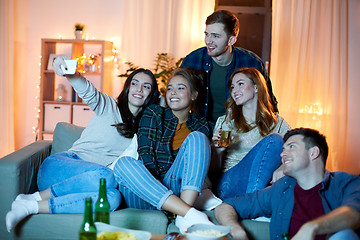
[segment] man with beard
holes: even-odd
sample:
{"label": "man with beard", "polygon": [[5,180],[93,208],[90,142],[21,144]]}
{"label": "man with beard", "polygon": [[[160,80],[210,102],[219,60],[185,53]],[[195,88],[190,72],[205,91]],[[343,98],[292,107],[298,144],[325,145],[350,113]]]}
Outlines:
{"label": "man with beard", "polygon": [[283,239],[282,235],[287,233],[291,240],[359,240],[360,226],[360,176],[340,171],[332,172],[327,171],[325,167],[329,151],[325,136],[313,129],[305,128],[296,128],[285,133],[283,149],[281,154],[284,176],[269,187],[240,197],[229,198],[215,209],[215,216],[221,225],[232,225],[231,234],[234,240],[248,240],[249,238],[245,230],[238,221],[242,219],[252,219],[262,216],[271,217],[270,224],[270,239],[275,240]]}
{"label": "man with beard", "polygon": [[242,48],[238,48],[233,46],[236,42],[239,31],[239,22],[237,18],[232,12],[221,10],[213,13],[206,18],[205,41],[206,47],[200,48],[190,53],[183,61],[180,67],[183,68],[188,67],[204,71],[206,72],[206,93],[205,106],[202,112],[210,122],[215,122],[218,117],[225,114],[224,102],[230,97],[230,93],[226,86],[231,75],[236,69],[246,67],[258,69],[264,76],[266,80],[271,101],[275,111],[278,112],[277,105],[277,101],[272,91],[271,83],[263,62],[257,55],[252,52]]}

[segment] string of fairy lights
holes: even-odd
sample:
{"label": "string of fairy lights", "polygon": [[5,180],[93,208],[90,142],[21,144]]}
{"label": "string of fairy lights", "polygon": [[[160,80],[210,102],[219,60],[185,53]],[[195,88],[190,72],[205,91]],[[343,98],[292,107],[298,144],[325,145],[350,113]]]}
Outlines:
{"label": "string of fairy lights", "polygon": [[[42,56],[39,56],[38,71],[38,80],[36,84],[36,89],[35,100],[37,101],[37,105],[34,108],[34,109],[36,116],[36,125],[32,126],[32,134],[35,135],[35,141],[36,141],[40,139],[40,116],[41,112],[40,103],[40,88],[41,76],[42,60]],[[115,46],[114,46],[112,50],[112,54],[111,58],[114,64],[114,76],[118,76],[120,73],[121,63],[120,59],[119,52]],[[60,39],[62,38],[61,36]]]}
{"label": "string of fairy lights", "polygon": [[[40,106],[38,105],[34,107],[34,109],[36,113],[36,118],[37,124],[36,126],[32,126],[32,132],[35,136],[35,140],[38,140],[39,138],[39,133],[40,115]],[[38,80],[36,84],[36,92],[35,99],[38,103],[39,104],[40,85],[41,77],[41,66],[42,56],[39,56],[39,60],[38,67],[39,65],[38,72]]]}

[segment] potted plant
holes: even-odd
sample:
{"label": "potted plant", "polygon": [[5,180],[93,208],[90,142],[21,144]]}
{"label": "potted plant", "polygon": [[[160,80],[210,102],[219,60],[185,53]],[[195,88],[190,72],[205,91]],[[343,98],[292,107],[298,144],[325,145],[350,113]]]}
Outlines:
{"label": "potted plant", "polygon": [[83,39],[84,32],[83,31],[85,27],[85,25],[78,23],[76,24],[75,25],[75,39]]}
{"label": "potted plant", "polygon": [[166,90],[166,84],[168,80],[174,71],[175,70],[180,67],[181,64],[184,58],[181,58],[175,62],[175,59],[172,57],[167,53],[158,53],[155,59],[154,64],[155,66],[154,71],[154,75],[157,80],[159,88],[160,91],[162,95],[164,95]]}

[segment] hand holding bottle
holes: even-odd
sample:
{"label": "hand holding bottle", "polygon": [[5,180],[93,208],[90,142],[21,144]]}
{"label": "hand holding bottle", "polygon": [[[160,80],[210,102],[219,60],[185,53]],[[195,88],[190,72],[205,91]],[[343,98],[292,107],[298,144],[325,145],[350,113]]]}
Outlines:
{"label": "hand holding bottle", "polygon": [[231,132],[232,126],[231,122],[232,112],[231,108],[228,108],[226,114],[224,121],[222,123],[220,128],[213,134],[213,138],[212,138],[215,147],[223,147],[225,148],[229,146],[231,139]]}

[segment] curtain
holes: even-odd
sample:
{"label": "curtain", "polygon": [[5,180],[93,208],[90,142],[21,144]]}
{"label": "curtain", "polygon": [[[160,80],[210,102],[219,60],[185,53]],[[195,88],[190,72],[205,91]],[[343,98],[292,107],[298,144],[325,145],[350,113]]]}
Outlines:
{"label": "curtain", "polygon": [[203,0],[133,0],[124,2],[124,9],[122,23],[122,35],[120,51],[122,61],[130,61],[139,66],[149,68],[153,67],[153,63],[152,59],[155,59],[157,53],[168,53],[177,60],[182,57],[184,57],[193,50],[204,45],[203,38],[204,34],[206,17],[214,11],[215,1]]}
{"label": "curtain", "polygon": [[279,103],[280,114],[289,122],[292,127],[307,127],[317,129],[327,137],[329,148],[329,155],[326,168],[332,171],[348,170],[343,160],[345,153],[347,127],[348,55],[348,0],[273,0],[273,16],[271,62],[270,74],[274,87],[274,91]]}
{"label": "curtain", "polygon": [[14,85],[13,81],[14,69],[13,34],[14,18],[14,0],[1,0],[0,3],[0,125],[2,129],[0,136],[0,158],[15,150],[14,149]]}

